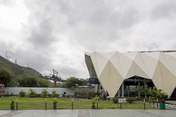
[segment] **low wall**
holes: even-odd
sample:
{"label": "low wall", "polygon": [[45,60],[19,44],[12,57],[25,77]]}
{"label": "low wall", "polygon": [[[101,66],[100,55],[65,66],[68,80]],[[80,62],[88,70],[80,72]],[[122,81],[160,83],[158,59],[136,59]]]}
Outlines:
{"label": "low wall", "polygon": [[47,89],[50,95],[52,91],[53,90],[57,91],[58,94],[63,94],[65,91],[65,93],[70,95],[74,95],[75,91],[75,89],[63,88],[43,88],[29,87],[6,87],[5,90],[5,95],[7,93],[12,94],[10,93],[17,94],[22,90],[26,92],[28,92],[29,88],[33,89],[38,93],[36,94],[41,94],[41,93],[43,89]]}

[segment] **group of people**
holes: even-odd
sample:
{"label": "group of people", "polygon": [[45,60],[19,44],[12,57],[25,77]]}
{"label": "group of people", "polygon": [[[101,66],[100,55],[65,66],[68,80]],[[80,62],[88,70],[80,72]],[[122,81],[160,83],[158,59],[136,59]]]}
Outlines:
{"label": "group of people", "polygon": [[107,91],[103,94],[104,100],[107,100],[109,96],[108,92]]}

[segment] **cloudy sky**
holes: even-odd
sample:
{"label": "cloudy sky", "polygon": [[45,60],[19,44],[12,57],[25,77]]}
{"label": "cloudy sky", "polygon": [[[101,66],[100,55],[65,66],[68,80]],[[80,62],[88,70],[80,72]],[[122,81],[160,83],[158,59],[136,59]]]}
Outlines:
{"label": "cloudy sky", "polygon": [[42,73],[44,75],[49,75],[52,69],[57,70],[64,79],[71,76],[86,78],[89,76],[84,59],[84,53],[96,51],[101,52],[119,51],[122,52],[148,50],[176,50],[176,0],[0,0],[0,55],[6,57],[6,52],[9,59],[13,62],[17,59],[17,63],[24,66],[28,65]]}

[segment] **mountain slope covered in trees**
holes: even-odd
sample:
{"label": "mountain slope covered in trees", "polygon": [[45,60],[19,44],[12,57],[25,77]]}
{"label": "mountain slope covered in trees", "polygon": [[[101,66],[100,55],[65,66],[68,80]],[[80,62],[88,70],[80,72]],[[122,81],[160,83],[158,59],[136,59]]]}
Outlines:
{"label": "mountain slope covered in trees", "polygon": [[0,67],[8,69],[11,71],[13,77],[20,76],[24,76],[22,75],[27,76],[31,76],[37,78],[42,78],[42,75],[37,71],[33,69],[28,67],[24,67],[17,64],[13,63],[10,61],[1,56],[0,57]]}

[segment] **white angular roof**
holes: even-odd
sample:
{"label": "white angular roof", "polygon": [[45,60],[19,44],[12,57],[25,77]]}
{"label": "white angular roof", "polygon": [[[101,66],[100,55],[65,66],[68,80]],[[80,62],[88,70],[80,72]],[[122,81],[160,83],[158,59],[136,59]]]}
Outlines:
{"label": "white angular roof", "polygon": [[124,80],[129,78],[133,76],[138,76],[146,78],[152,80],[155,86],[159,89],[163,89],[163,91],[167,93],[169,98],[176,86],[176,51],[148,51],[146,52],[134,52],[122,53],[118,52],[104,53],[92,52],[94,53],[85,53],[85,60],[89,71],[90,77],[97,77],[99,80],[103,88],[108,91],[110,97],[114,97],[121,85]]}

